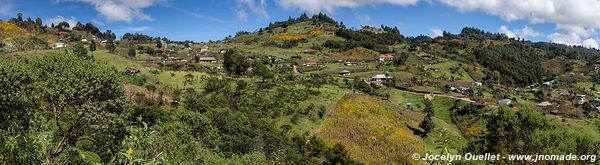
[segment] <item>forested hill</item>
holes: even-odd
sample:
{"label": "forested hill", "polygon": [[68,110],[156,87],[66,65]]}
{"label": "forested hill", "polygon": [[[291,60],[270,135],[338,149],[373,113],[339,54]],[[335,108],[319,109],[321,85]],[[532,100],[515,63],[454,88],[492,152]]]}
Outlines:
{"label": "forested hill", "polygon": [[[407,37],[401,34],[399,28],[386,26],[376,27],[365,26],[360,29],[347,28],[343,22],[339,22],[324,14],[319,14],[309,17],[304,14],[297,18],[290,17],[287,21],[270,23],[268,27],[258,29],[256,32],[238,32],[235,37],[225,39],[234,44],[281,48],[285,50],[277,52],[283,54],[295,52],[295,48],[301,51],[311,50],[318,51],[318,55],[330,56],[337,53],[346,54],[350,51],[365,48],[377,53],[394,54],[400,57],[410,54],[428,54],[483,68],[484,77],[480,80],[501,83],[507,85],[526,86],[554,76],[559,76],[554,72],[549,72],[541,65],[546,61],[557,58],[564,57],[568,60],[579,60],[584,62],[586,66],[595,64],[600,58],[600,51],[579,46],[569,46],[561,44],[542,42],[533,42],[518,38],[510,38],[504,34],[487,32],[473,27],[464,27],[460,34],[452,34],[445,31],[442,36],[433,38],[422,35],[414,37]],[[499,71],[500,75],[494,74]],[[560,68],[564,70],[569,68]]]}

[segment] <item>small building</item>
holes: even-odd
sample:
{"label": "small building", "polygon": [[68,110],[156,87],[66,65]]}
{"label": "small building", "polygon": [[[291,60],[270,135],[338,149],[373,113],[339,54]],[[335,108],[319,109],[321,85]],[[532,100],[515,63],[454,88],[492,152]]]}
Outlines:
{"label": "small building", "polygon": [[307,62],[309,63],[304,63],[303,66],[310,67],[315,67],[319,66],[319,64],[315,62]]}
{"label": "small building", "polygon": [[81,42],[88,42],[88,40],[84,38],[85,39],[81,39]]}
{"label": "small building", "polygon": [[597,109],[600,113],[600,106],[596,107],[596,111]]}
{"label": "small building", "polygon": [[462,93],[468,90],[470,90],[470,88],[464,87],[458,87],[457,90],[457,92]]}
{"label": "small building", "polygon": [[69,34],[69,32],[64,31],[60,31],[59,30],[58,35],[64,36],[68,36]]}
{"label": "small building", "polygon": [[209,49],[210,48],[206,45],[204,45],[200,48],[200,52],[207,52]]}
{"label": "small building", "polygon": [[384,74],[375,74],[377,75],[373,75],[371,78],[371,82],[383,82],[388,79],[391,78],[391,77]]}
{"label": "small building", "polygon": [[575,96],[576,101],[577,100],[581,100],[579,101],[583,100],[586,100],[586,95],[583,95],[579,94]]}
{"label": "small building", "polygon": [[512,102],[512,100],[508,99],[502,99],[498,101],[498,105],[510,105]]}
{"label": "small building", "polygon": [[482,86],[484,84],[480,82],[474,82],[474,85],[477,86]]}
{"label": "small building", "polygon": [[355,62],[347,61],[341,64],[344,65],[349,66],[360,65],[360,63],[359,62]]}
{"label": "small building", "polygon": [[55,43],[55,48],[62,48],[66,47],[65,43],[59,42],[60,43]]}
{"label": "small building", "polygon": [[394,56],[389,54],[383,54],[378,57],[378,61],[382,62],[385,61],[390,61],[394,60]]}
{"label": "small building", "polygon": [[345,76],[350,75],[351,72],[348,70],[343,70],[339,72],[340,75]]}
{"label": "small building", "polygon": [[554,115],[564,115],[564,112],[559,110],[551,110],[550,113]]}
{"label": "small building", "polygon": [[212,63],[217,62],[217,59],[214,57],[201,57],[197,60],[200,62],[208,63]]}
{"label": "small building", "polygon": [[455,86],[454,88],[453,86],[448,89],[451,91],[456,91],[457,90]]}
{"label": "small building", "polygon": [[542,84],[543,85],[549,87],[551,87],[555,81],[553,80],[551,81],[547,81]]}

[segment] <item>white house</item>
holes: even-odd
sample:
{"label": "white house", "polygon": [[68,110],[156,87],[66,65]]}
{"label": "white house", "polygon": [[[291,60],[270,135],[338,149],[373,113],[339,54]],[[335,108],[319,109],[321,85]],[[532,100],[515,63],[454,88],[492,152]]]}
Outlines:
{"label": "white house", "polygon": [[60,42],[55,44],[55,48],[62,48],[66,47],[65,43]]}
{"label": "white house", "polygon": [[200,52],[207,52],[209,49],[210,48],[206,45],[205,45],[201,47]]}
{"label": "white house", "polygon": [[391,78],[391,77],[384,74],[375,74],[377,75],[373,75],[371,78],[371,81],[374,82],[382,82],[386,80]]}
{"label": "white house", "polygon": [[85,39],[81,39],[81,42],[88,42],[88,40],[84,38]]}

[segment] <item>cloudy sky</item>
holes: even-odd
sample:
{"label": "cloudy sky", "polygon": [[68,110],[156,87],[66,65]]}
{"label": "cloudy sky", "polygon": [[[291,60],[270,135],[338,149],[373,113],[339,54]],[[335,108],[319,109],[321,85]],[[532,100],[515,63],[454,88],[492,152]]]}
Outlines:
{"label": "cloudy sky", "polygon": [[297,16],[303,12],[311,13],[325,12],[350,27],[359,27],[363,25],[377,26],[381,25],[396,26],[407,36],[425,35],[436,36],[445,30],[457,34],[463,26],[477,27],[487,31],[504,33],[512,37],[517,37],[537,41],[546,41],[598,48],[600,24],[600,1],[596,0],[38,0],[32,1],[10,0],[0,0],[0,18],[5,20],[20,12],[26,17],[41,17],[46,23],[63,21],[74,22],[91,22],[104,29],[111,29],[119,35],[128,32],[138,32],[156,36],[164,36],[174,40],[185,40],[204,41],[221,39],[238,31],[253,31],[261,27],[265,27],[269,22],[285,20],[290,16]]}

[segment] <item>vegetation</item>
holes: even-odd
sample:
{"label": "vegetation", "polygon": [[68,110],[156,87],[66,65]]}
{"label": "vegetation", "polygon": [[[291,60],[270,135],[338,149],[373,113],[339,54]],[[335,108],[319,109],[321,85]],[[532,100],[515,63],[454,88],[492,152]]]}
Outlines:
{"label": "vegetation", "polygon": [[[118,40],[112,31],[102,32],[91,23],[71,25],[65,22],[49,27],[42,26],[41,19],[23,19],[21,14],[0,25],[0,164],[446,164],[450,162],[413,160],[412,154],[459,154],[463,153],[486,154],[598,154],[600,132],[597,109],[600,101],[593,101],[599,97],[600,51],[581,47],[547,43],[534,43],[466,26],[459,35],[444,32],[443,36],[432,38],[427,36],[405,37],[394,27],[363,27],[356,31],[320,12],[310,18],[307,14],[272,24],[255,32],[241,32],[224,40],[199,43],[127,33]],[[527,164],[532,162],[512,162],[502,161],[498,164]],[[66,44],[65,48],[49,48],[59,42]],[[461,164],[487,164],[488,162],[451,162]],[[385,59],[379,59],[381,54],[392,55]],[[562,164],[548,161],[541,164]],[[578,161],[572,163],[585,164],[590,162]]]}

